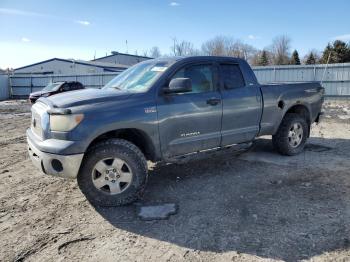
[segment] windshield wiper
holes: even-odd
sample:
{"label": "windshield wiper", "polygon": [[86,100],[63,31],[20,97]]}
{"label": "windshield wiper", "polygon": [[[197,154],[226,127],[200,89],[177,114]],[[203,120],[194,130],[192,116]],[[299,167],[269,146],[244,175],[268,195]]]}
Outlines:
{"label": "windshield wiper", "polygon": [[123,89],[118,86],[113,86],[112,88],[119,90],[121,90]]}

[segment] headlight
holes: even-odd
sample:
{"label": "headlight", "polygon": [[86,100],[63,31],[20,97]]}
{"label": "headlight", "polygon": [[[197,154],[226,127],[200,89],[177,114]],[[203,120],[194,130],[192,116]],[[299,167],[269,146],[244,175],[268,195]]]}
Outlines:
{"label": "headlight", "polygon": [[63,131],[61,132],[69,131],[73,129],[83,120],[84,116],[83,114],[69,114],[67,115],[50,115],[50,129],[53,131]]}

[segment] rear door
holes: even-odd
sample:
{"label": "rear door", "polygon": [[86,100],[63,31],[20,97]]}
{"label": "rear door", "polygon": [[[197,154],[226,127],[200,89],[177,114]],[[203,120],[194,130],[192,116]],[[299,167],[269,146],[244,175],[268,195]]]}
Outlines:
{"label": "rear door", "polygon": [[241,70],[239,64],[227,63],[220,63],[220,77],[223,105],[222,136],[222,140],[221,145],[223,146],[250,141],[259,133],[259,125],[262,112],[262,101],[259,86],[254,84],[247,85]]}
{"label": "rear door", "polygon": [[222,110],[221,95],[218,89],[217,76],[217,71],[211,63],[201,63],[197,64],[186,65],[181,68],[170,78],[168,83],[174,78],[179,78],[181,77],[190,78],[192,82],[192,92],[173,94],[160,94],[158,98],[157,107],[159,123],[159,130],[162,154],[166,157],[176,156],[207,149],[215,148],[220,146],[221,134],[220,132],[221,128]]}

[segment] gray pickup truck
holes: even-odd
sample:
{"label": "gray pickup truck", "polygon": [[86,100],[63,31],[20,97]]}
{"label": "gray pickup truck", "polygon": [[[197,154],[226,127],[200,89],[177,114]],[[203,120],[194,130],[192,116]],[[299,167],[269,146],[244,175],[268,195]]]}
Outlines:
{"label": "gray pickup truck", "polygon": [[318,82],[270,85],[260,85],[250,67],[244,60],[225,57],[173,57],[149,60],[131,67],[116,77],[101,89],[89,89],[60,94],[46,98],[40,98],[32,108],[32,119],[31,126],[27,131],[28,151],[34,165],[46,174],[60,177],[77,178],[79,186],[89,201],[97,205],[114,206],[130,203],[138,198],[144,190],[148,175],[147,160],[155,162],[176,162],[185,157],[198,153],[249,144],[258,136],[272,135],[272,141],[276,150],[283,155],[295,155],[302,151],[309,136],[311,123],[319,121],[324,94],[324,90]]}

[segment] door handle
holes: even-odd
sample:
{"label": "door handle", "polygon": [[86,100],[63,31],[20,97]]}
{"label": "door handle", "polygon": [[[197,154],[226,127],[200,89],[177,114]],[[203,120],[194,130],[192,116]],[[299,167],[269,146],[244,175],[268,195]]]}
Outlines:
{"label": "door handle", "polygon": [[221,99],[217,98],[211,98],[207,100],[207,104],[214,106],[220,103],[221,101]]}

